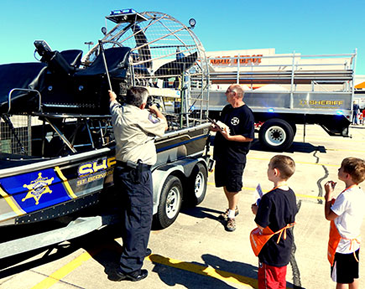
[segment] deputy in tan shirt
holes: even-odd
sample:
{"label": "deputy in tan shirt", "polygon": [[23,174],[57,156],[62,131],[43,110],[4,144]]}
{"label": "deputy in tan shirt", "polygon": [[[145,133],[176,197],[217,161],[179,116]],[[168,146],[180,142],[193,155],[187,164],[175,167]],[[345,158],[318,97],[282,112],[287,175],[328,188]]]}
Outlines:
{"label": "deputy in tan shirt", "polygon": [[155,136],[162,136],[167,128],[167,124],[166,119],[154,104],[146,110],[145,108],[147,101],[148,93],[147,89],[142,87],[132,87],[127,91],[126,102],[123,106],[117,102],[115,93],[109,90],[110,102],[110,108],[116,144],[116,158],[117,162],[114,172],[114,183],[116,188],[122,196],[122,203],[124,222],[124,226],[122,235],[123,243],[123,251],[121,255],[119,270],[116,272],[118,281],[127,280],[134,281],[138,281],[147,277],[148,271],[142,268],[144,259],[146,254],[152,220],[153,208],[153,191],[151,170],[151,166],[155,164],[157,159],[156,149],[154,143]]}

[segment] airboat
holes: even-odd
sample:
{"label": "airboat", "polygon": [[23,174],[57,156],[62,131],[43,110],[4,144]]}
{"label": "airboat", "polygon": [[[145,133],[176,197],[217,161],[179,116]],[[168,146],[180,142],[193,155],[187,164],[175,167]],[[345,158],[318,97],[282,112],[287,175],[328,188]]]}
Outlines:
{"label": "airboat", "polygon": [[[130,86],[144,86],[150,91],[150,101],[160,107],[168,121],[168,130],[164,136],[155,140],[158,160],[153,170],[166,165],[172,166],[181,160],[201,158],[205,153],[209,134],[208,111],[208,65],[203,46],[193,31],[194,20],[187,26],[167,14],[156,12],[137,12],[131,9],[113,11],[105,18],[114,25],[110,30],[103,28],[104,37],[84,55],[82,50],[76,49],[61,51],[54,50],[43,40],[35,40],[35,55],[38,61],[33,63],[16,63],[0,65],[0,116],[0,226],[32,223],[65,216],[98,203],[101,195],[113,188],[113,175],[115,144],[109,109],[108,89],[113,89],[119,96],[118,101],[123,102],[123,97]],[[173,190],[165,196],[171,200],[162,208],[159,196],[154,198],[154,212],[171,209],[178,210],[171,201],[176,195]],[[198,184],[206,174],[198,170],[194,177],[195,188],[192,193],[201,201],[206,189]],[[196,171],[192,168],[184,176],[188,177]]]}

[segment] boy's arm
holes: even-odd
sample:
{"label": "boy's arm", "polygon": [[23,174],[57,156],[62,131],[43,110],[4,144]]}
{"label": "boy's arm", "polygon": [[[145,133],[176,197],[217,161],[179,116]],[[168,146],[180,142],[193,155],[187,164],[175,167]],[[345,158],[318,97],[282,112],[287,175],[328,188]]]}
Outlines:
{"label": "boy's arm", "polygon": [[328,181],[324,186],[326,192],[325,195],[325,210],[324,208],[325,214],[325,218],[330,221],[335,219],[339,216],[331,210],[332,197],[334,186],[335,188],[335,183],[331,181]]}
{"label": "boy's arm", "polygon": [[262,231],[264,230],[264,227],[261,226],[256,223],[257,227]]}
{"label": "boy's arm", "polygon": [[335,219],[339,216],[331,210],[331,201],[327,201],[326,199],[325,208],[325,218],[330,221]]}
{"label": "boy's arm", "polygon": [[254,215],[256,215],[258,210],[258,208],[257,204],[252,204],[251,207],[251,209]]}
{"label": "boy's arm", "polygon": [[[253,214],[257,215],[258,207],[256,204],[252,204],[251,209],[253,213]],[[257,226],[261,231],[264,230],[264,227],[263,227],[256,223]]]}

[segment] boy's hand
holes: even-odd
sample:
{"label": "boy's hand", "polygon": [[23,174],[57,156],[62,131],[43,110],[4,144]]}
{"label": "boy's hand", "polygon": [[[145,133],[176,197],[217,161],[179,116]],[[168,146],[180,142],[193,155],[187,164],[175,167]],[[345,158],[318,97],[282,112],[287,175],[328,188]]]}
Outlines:
{"label": "boy's hand", "polygon": [[331,206],[334,199],[332,197],[334,189],[336,185],[336,183],[332,181],[328,181],[324,186],[326,192],[325,195],[325,205],[324,210],[325,214],[325,218],[330,221],[335,219],[339,216],[331,210]]}
{"label": "boy's hand", "polygon": [[258,214],[257,213],[258,207],[256,204],[252,204],[251,207],[251,209],[254,215]]}
{"label": "boy's hand", "polygon": [[334,189],[337,183],[332,181],[327,181],[329,182],[326,182],[324,186],[326,194],[325,192],[325,199],[327,202],[331,201]]}

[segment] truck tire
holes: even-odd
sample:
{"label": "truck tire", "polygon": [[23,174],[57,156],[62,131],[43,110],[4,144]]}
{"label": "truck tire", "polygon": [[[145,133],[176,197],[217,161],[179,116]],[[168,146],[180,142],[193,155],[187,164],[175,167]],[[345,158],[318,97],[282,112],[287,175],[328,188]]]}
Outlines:
{"label": "truck tire", "polygon": [[290,124],[293,130],[294,137],[296,134],[297,128],[295,123],[291,122],[288,124]]}
{"label": "truck tire", "polygon": [[155,228],[164,229],[171,225],[176,219],[180,211],[181,206],[182,202],[183,192],[182,184],[179,178],[171,175],[167,177],[167,178],[163,186],[162,193],[161,191],[160,199],[157,212],[154,216],[153,224]]}
{"label": "truck tire", "polygon": [[292,145],[294,137],[294,132],[292,127],[289,123],[284,120],[280,119],[270,119],[264,123],[260,129],[259,136],[260,144],[265,148],[272,151],[283,151],[287,149]]}
{"label": "truck tire", "polygon": [[207,176],[208,174],[207,169],[203,164],[199,163],[194,167],[192,173],[188,179],[186,190],[184,190],[187,202],[187,205],[191,206],[195,206],[200,204],[204,199],[206,194],[207,186]]}

